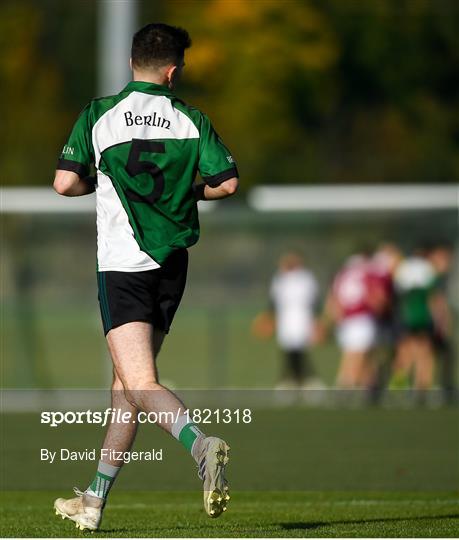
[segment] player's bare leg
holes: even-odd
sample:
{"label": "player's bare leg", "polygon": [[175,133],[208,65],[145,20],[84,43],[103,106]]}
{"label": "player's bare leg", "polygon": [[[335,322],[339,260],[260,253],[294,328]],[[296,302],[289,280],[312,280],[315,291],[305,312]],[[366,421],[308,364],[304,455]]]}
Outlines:
{"label": "player's bare leg", "polygon": [[127,400],[135,407],[147,413],[152,412],[157,413],[158,425],[183,443],[193,456],[199,467],[199,475],[204,484],[204,504],[206,512],[212,517],[218,517],[225,509],[229,499],[228,488],[225,476],[225,468],[228,461],[229,446],[222,440],[214,437],[205,437],[196,425],[192,423],[185,412],[186,408],[174,393],[159,383],[154,353],[152,346],[153,328],[148,322],[131,322],[113,329],[106,335],[115,368],[122,382]]}
{"label": "player's bare leg", "polygon": [[392,374],[390,386],[394,389],[405,387],[408,383],[409,376],[415,359],[413,355],[413,339],[411,336],[403,337],[398,344],[395,358],[392,369]]}
{"label": "player's bare leg", "polygon": [[376,378],[377,373],[376,372],[375,358],[372,354],[372,351],[368,351],[363,354],[363,360],[361,365],[358,377],[358,385],[366,389],[370,389],[374,385]]}
{"label": "player's bare leg", "polygon": [[365,353],[357,351],[345,351],[342,356],[336,383],[339,388],[346,389],[354,389],[360,385],[361,374],[365,364]]}
{"label": "player's bare leg", "polygon": [[152,346],[153,338],[153,327],[149,323],[137,321],[125,324],[111,330],[107,335],[108,344],[115,368],[122,382],[126,398],[132,406],[146,412],[153,412],[172,413],[172,415],[164,414],[158,417],[158,425],[171,434],[174,421],[172,417],[180,411],[184,412],[186,408],[176,395],[159,383],[154,353]]}
{"label": "player's bare leg", "polygon": [[[123,384],[115,368],[113,371],[113,379],[111,395],[111,405],[112,409],[120,410],[123,413],[128,412],[132,421],[127,423],[119,422],[113,422],[109,424],[102,448],[105,449],[125,452],[130,450],[134,442],[138,426],[137,419],[137,415],[138,409],[129,402],[126,398]],[[153,333],[153,348],[155,359],[158,356],[165,336],[165,332],[155,329]],[[111,465],[120,467],[125,463],[121,460],[111,459],[108,457],[101,460]]]}
{"label": "player's bare leg", "polygon": [[[118,453],[106,452],[100,461],[95,478],[85,493],[75,489],[76,497],[69,499],[60,498],[55,501],[54,506],[57,515],[60,515],[63,519],[68,518],[75,522],[77,527],[82,529],[96,530],[99,526],[102,518],[102,514],[109,491],[120,469],[124,463],[123,460],[111,458]],[[136,434],[138,425],[137,418],[138,409],[126,399],[122,382],[114,368],[111,392],[111,408],[121,411],[121,415],[128,412],[132,420],[128,422],[110,422],[101,448],[109,451],[124,452],[131,450]],[[159,353],[164,337],[164,332],[157,331],[153,332],[153,349],[156,357]]]}
{"label": "player's bare leg", "polygon": [[[124,388],[121,380],[114,369],[113,375],[112,394],[111,405],[112,409],[120,410],[122,414],[128,412],[132,421],[124,423],[115,421],[109,424],[103,443],[102,448],[106,450],[126,451],[130,450],[135,439],[138,426],[137,419],[137,408],[132,405],[126,398],[124,394]],[[110,456],[102,459],[102,461],[114,466],[121,467],[123,463],[123,460],[111,459]]]}
{"label": "player's bare leg", "polygon": [[[85,493],[75,488],[76,497],[69,499],[60,498],[55,501],[54,506],[56,514],[76,522],[76,528],[94,530],[98,529],[102,518],[102,514],[109,491],[124,461],[111,458],[112,453],[108,452],[101,457],[95,478]],[[114,369],[111,393],[111,407],[124,413],[129,412],[133,421],[125,423],[113,422],[109,424],[102,448],[103,450],[129,451],[135,439],[137,428],[137,409],[125,399],[123,384]]]}
{"label": "player's bare leg", "polygon": [[434,367],[433,347],[428,337],[421,336],[413,342],[414,369],[414,387],[418,394],[418,401],[423,403],[425,399],[427,390],[431,387],[433,379]]}

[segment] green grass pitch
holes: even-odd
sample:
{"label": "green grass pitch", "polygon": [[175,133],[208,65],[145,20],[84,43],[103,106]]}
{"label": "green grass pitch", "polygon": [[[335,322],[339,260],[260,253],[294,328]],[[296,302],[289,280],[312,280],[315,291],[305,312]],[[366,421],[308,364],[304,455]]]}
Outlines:
{"label": "green grass pitch", "polygon": [[241,537],[455,537],[459,531],[459,498],[451,493],[386,493],[262,492],[234,492],[229,511],[218,519],[213,520],[207,517],[202,509],[200,494],[187,492],[114,492],[107,507],[101,531],[92,534],[78,531],[72,522],[62,519],[54,514],[51,507],[53,498],[63,494],[55,492],[7,492],[2,494],[2,537]]}
{"label": "green grass pitch", "polygon": [[93,535],[78,531],[72,522],[54,515],[52,504],[56,497],[70,497],[73,484],[83,489],[89,482],[97,465],[93,462],[40,463],[39,448],[83,448],[98,444],[103,434],[99,427],[83,425],[56,429],[40,426],[37,414],[9,414],[2,417],[4,441],[2,448],[0,533],[2,537],[286,537],[452,537],[459,534],[459,476],[458,411],[454,409],[422,410],[310,410],[302,408],[283,408],[267,410],[254,410],[254,423],[246,426],[232,424],[208,427],[210,431],[227,439],[231,445],[231,461],[228,469],[232,498],[225,514],[214,520],[205,515],[194,464],[181,445],[157,428],[141,428],[134,449],[164,448],[165,459],[162,463],[139,462],[126,465],[110,495],[101,530]]}

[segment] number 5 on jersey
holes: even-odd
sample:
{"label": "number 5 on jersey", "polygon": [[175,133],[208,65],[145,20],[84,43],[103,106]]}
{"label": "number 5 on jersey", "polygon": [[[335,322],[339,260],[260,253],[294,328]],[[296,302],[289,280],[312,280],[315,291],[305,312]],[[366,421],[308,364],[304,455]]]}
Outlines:
{"label": "number 5 on jersey", "polygon": [[[161,142],[138,139],[133,138],[127,164],[125,170],[133,180],[132,185],[126,189],[126,195],[132,201],[153,204],[160,198],[163,192],[165,184],[163,170],[152,161],[140,160],[141,152],[158,153],[165,153],[165,144]],[[134,178],[141,173],[146,173],[150,175],[152,179],[152,188],[150,192],[146,194],[139,193],[139,181]]]}

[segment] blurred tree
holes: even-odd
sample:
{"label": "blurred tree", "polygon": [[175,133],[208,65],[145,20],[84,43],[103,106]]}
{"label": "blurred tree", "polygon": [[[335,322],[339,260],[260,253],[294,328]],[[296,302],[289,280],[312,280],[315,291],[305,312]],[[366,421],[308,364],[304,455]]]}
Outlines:
{"label": "blurred tree", "polygon": [[[66,3],[44,0],[39,3],[31,1],[3,2],[0,20],[0,34],[2,53],[0,60],[0,101],[3,105],[0,141],[1,183],[5,185],[26,184],[50,184],[58,155],[76,116],[93,94],[94,64],[91,60],[94,55],[94,44],[85,36],[85,32],[93,30],[84,12],[93,3],[87,2]],[[89,47],[89,55],[84,55],[84,50]]]}
{"label": "blurred tree", "polygon": [[59,105],[60,83],[59,73],[52,65],[41,58],[37,50],[39,35],[44,23],[43,16],[37,8],[37,4],[11,3],[2,6],[2,15],[0,19],[0,30],[2,53],[0,60],[0,100],[3,106],[0,145],[1,179],[3,184],[34,184],[49,181],[55,162],[55,150],[61,137],[61,132],[66,129],[65,118]]}
{"label": "blurred tree", "polygon": [[[351,0],[160,0],[156,2],[141,1],[141,22],[162,21],[187,27],[195,43],[187,55],[185,76],[177,94],[209,114],[215,125],[236,156],[246,188],[256,183],[415,182],[457,182],[459,178],[459,5],[456,0],[378,0],[370,3]],[[59,149],[80,110],[94,94],[96,76],[96,2],[45,0],[3,1],[0,25],[3,53],[0,63],[0,97],[4,106],[1,152],[1,183],[20,184],[49,183]]]}
{"label": "blurred tree", "polygon": [[325,136],[326,150],[334,158],[329,167],[328,178],[348,182],[440,182],[457,181],[459,177],[459,115],[459,53],[457,27],[458,4],[450,1],[435,2],[431,0],[403,1],[387,0],[367,3],[330,0],[321,4],[338,36],[341,52],[334,79],[339,89],[332,116],[325,118],[321,134]]}
{"label": "blurred tree", "polygon": [[[306,2],[279,2],[270,0],[249,2],[244,0],[213,0],[205,2],[167,2],[166,22],[182,25],[188,29],[194,42],[187,56],[187,65],[182,94],[198,107],[209,113],[217,129],[233,151],[240,166],[246,187],[256,183],[291,181],[301,182],[305,180],[305,168],[317,167],[298,104],[296,84],[306,72],[314,83],[305,89],[312,102],[310,109],[316,115],[328,109],[333,90],[327,75],[337,60],[337,46],[333,32],[319,11]],[[147,21],[154,15],[147,2],[144,16]]]}

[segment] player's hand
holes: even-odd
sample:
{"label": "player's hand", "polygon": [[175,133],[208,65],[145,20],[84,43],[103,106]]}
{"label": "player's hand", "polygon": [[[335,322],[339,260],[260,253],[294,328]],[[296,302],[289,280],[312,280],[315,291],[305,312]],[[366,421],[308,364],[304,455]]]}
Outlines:
{"label": "player's hand", "polygon": [[323,343],[325,340],[327,336],[327,330],[326,326],[323,321],[318,320],[314,322],[314,324],[312,334],[311,342],[313,345],[317,345]]}
{"label": "player's hand", "polygon": [[275,327],[275,323],[274,318],[271,313],[267,312],[263,312],[256,316],[251,325],[251,334],[255,337],[259,339],[268,339],[272,337],[274,333]]}

